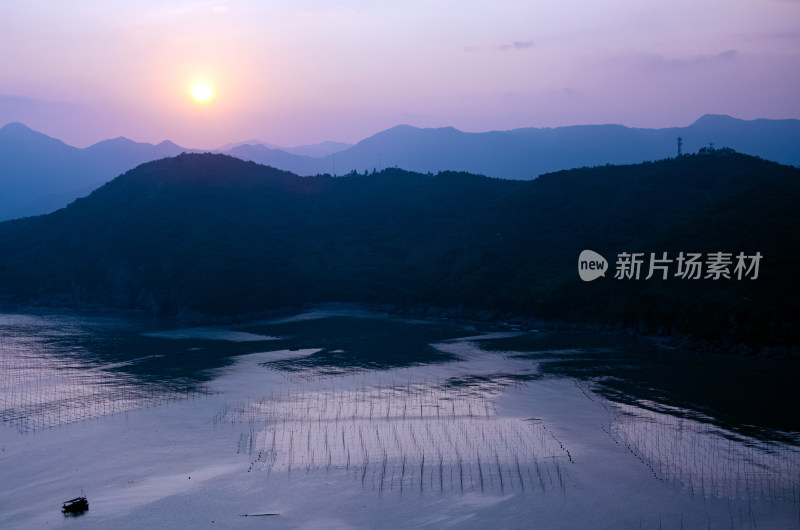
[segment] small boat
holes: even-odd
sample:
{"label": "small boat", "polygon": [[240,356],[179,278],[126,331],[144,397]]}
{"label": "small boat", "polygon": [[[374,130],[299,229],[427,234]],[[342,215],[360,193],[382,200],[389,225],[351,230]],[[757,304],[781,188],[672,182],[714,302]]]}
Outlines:
{"label": "small boat", "polygon": [[80,497],[63,502],[62,507],[62,512],[65,514],[81,514],[89,509],[88,501],[86,497]]}

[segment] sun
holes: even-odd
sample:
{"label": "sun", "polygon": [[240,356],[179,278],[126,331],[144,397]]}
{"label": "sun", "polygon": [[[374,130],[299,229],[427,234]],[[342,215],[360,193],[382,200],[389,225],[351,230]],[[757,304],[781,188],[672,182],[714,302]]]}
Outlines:
{"label": "sun", "polygon": [[193,98],[197,101],[203,103],[210,101],[214,93],[212,88],[208,84],[202,83],[197,83],[192,89],[191,93]]}

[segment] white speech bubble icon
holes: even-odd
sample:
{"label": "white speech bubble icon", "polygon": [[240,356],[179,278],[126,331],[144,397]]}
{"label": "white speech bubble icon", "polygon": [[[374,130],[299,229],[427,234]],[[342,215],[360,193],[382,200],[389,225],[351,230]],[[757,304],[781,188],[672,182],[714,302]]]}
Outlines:
{"label": "white speech bubble icon", "polygon": [[599,277],[604,276],[608,267],[608,263],[604,257],[597,253],[591,250],[584,250],[579,254],[578,267],[579,277],[586,282],[595,280]]}

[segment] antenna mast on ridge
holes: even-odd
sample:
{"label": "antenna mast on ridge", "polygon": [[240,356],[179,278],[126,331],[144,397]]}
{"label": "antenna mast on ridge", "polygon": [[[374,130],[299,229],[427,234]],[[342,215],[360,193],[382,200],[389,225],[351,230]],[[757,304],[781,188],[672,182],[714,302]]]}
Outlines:
{"label": "antenna mast on ridge", "polygon": [[678,153],[677,156],[680,157],[682,156],[682,145],[683,141],[682,137],[678,137],[677,140]]}

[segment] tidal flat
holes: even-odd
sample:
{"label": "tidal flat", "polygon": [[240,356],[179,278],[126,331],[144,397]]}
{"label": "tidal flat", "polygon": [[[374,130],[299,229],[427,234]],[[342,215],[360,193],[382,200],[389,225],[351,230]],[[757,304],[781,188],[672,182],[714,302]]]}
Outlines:
{"label": "tidal flat", "polygon": [[[664,349],[646,341],[594,334],[524,330],[505,325],[433,319],[412,319],[359,310],[321,309],[285,317],[218,327],[187,328],[173,322],[115,313],[82,313],[34,310],[0,314],[0,516],[3,528],[373,528],[377,527],[632,528],[796,528],[800,526],[800,400],[796,383],[800,368],[790,361],[730,357]],[[60,503],[80,495],[88,497],[89,511],[65,518]]]}

